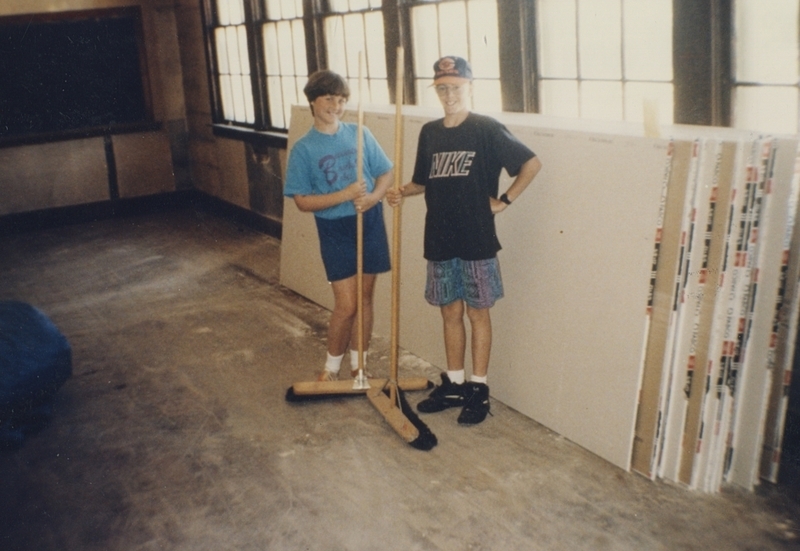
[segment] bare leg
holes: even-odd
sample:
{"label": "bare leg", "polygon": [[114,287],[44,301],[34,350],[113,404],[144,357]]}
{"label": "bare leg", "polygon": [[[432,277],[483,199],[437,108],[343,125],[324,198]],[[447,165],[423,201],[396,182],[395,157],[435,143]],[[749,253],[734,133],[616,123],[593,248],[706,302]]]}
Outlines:
{"label": "bare leg", "polygon": [[328,353],[334,356],[340,356],[346,352],[352,337],[357,313],[357,284],[356,275],[342,280],[331,282],[334,295],[334,308],[330,319],[328,333]]}
{"label": "bare leg", "polygon": [[474,375],[482,377],[487,376],[490,357],[492,341],[492,328],[489,308],[477,309],[467,307],[467,315],[470,321],[471,327],[471,346],[473,369],[472,371]]}
{"label": "bare leg", "polygon": [[[375,283],[377,278],[377,274],[363,274],[363,287],[362,291],[363,299],[364,322],[363,327],[364,351],[368,351],[370,342],[374,320],[374,295]],[[350,350],[358,350],[359,345],[358,340],[358,333],[356,320],[352,326],[350,342]],[[357,297],[357,289],[353,294]]]}
{"label": "bare leg", "polygon": [[464,321],[464,304],[462,300],[457,300],[449,304],[445,305],[440,308],[443,319],[444,335],[446,357],[448,370],[459,370],[464,369],[466,342],[466,331]]}

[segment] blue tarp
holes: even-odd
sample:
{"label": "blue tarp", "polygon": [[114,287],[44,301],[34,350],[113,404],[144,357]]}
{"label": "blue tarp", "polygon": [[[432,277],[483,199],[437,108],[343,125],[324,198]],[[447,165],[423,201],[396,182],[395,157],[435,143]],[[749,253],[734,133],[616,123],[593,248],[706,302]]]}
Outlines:
{"label": "blue tarp", "polygon": [[21,445],[26,435],[40,429],[52,416],[53,399],[56,393],[72,373],[72,357],[70,343],[47,316],[30,304],[14,301],[0,301],[0,447],[15,447]]}

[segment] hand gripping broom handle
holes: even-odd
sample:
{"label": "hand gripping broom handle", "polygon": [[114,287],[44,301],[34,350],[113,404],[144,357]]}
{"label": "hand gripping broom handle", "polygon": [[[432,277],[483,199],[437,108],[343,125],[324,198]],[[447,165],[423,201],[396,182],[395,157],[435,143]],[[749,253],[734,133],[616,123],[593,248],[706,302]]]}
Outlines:
{"label": "hand gripping broom handle", "polygon": [[[400,244],[401,216],[402,202],[393,211],[392,257],[391,256],[392,274],[391,332],[390,385],[390,398],[393,404],[396,402],[399,354],[399,310],[400,288]],[[399,191],[402,185],[403,145],[403,129],[402,108],[404,96],[404,47],[397,47],[395,104],[396,108],[395,120],[394,155],[394,190]]]}

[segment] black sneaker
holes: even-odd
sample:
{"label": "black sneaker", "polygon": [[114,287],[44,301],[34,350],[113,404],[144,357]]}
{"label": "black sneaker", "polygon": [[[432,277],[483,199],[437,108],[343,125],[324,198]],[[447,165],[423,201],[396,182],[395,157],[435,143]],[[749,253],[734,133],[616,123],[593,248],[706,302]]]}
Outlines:
{"label": "black sneaker", "polygon": [[421,401],[417,406],[418,411],[422,413],[433,413],[442,411],[449,408],[463,406],[465,402],[463,393],[466,385],[452,383],[446,373],[441,374],[442,384],[434,389],[427,398]]}
{"label": "black sneaker", "polygon": [[489,388],[486,384],[473,382],[469,382],[464,385],[464,406],[457,420],[459,424],[470,425],[481,423],[490,412],[489,393]]}

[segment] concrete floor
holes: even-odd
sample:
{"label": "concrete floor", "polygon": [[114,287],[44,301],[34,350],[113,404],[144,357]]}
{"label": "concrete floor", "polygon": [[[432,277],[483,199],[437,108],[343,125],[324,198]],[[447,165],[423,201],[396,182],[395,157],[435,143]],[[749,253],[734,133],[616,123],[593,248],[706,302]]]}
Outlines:
{"label": "concrete floor", "polygon": [[[202,213],[189,210],[0,237],[0,299],[26,300],[45,311],[74,346],[74,375],[59,392],[55,420],[17,451],[0,453],[0,550],[55,550],[238,550],[780,550],[800,548],[800,505],[774,487],[750,495],[731,488],[719,495],[703,495],[622,471],[496,401],[488,421],[471,428],[456,426],[457,410],[422,417],[441,442],[430,452],[415,451],[392,432],[365,397],[301,404],[286,404],[283,395],[292,382],[311,378],[324,356],[327,312],[277,285],[280,242]],[[400,373],[437,378],[438,368],[404,353]],[[372,349],[376,374],[388,373],[387,341],[378,337]],[[426,394],[417,392],[406,395],[415,404]]]}

